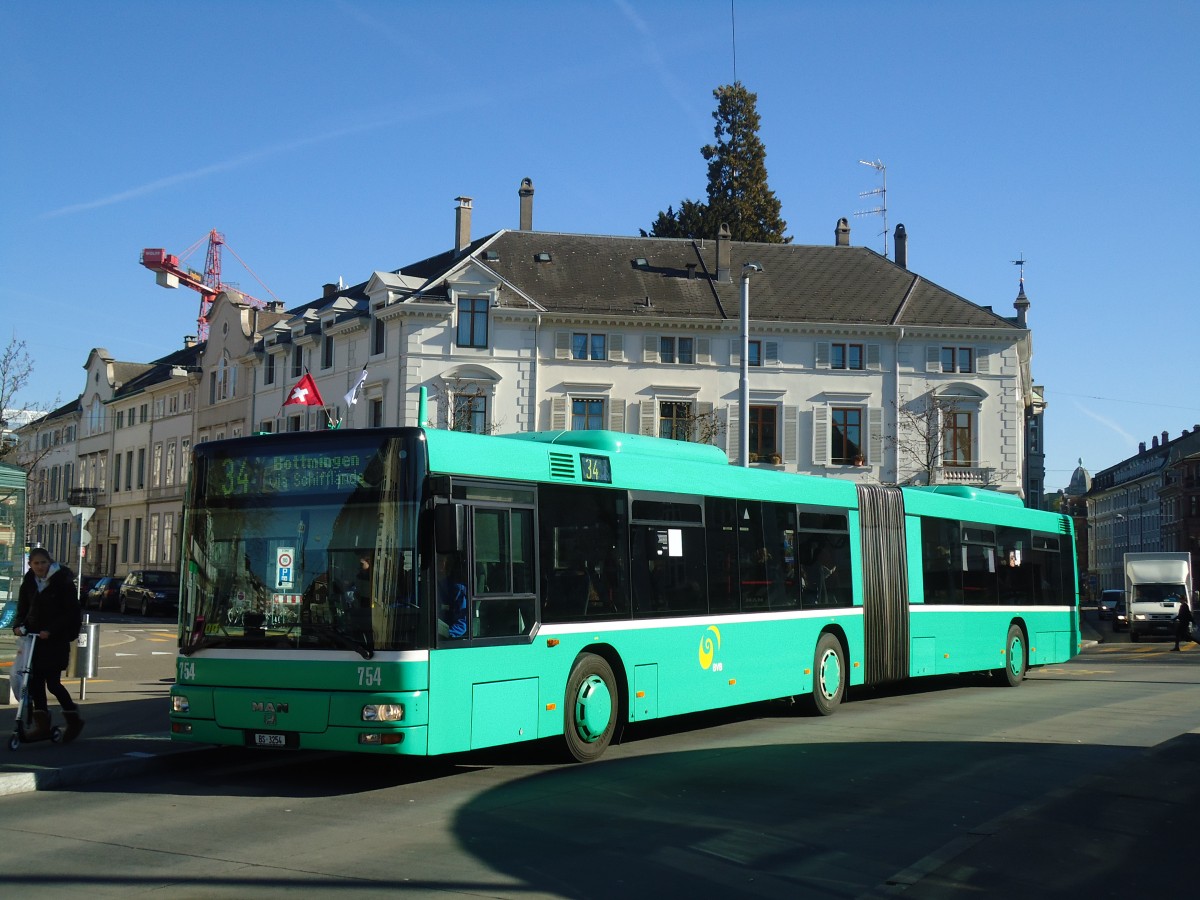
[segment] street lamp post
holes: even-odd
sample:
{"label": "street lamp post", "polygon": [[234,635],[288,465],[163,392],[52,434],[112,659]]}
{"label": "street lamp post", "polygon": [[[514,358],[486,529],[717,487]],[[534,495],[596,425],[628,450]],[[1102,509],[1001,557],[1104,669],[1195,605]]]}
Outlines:
{"label": "street lamp post", "polygon": [[739,391],[739,465],[746,468],[749,464],[749,384],[748,380],[749,354],[749,284],[751,274],[762,272],[761,264],[747,261],[742,268],[742,288],[740,308],[740,341],[741,345]]}

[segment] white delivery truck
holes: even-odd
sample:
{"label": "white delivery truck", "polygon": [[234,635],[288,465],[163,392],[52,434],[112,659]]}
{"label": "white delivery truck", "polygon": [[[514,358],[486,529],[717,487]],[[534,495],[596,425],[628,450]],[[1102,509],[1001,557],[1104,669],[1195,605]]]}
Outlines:
{"label": "white delivery truck", "polygon": [[1128,625],[1132,641],[1137,641],[1144,635],[1173,636],[1180,602],[1190,604],[1193,589],[1190,554],[1186,552],[1140,552],[1124,554],[1126,602],[1128,606]]}

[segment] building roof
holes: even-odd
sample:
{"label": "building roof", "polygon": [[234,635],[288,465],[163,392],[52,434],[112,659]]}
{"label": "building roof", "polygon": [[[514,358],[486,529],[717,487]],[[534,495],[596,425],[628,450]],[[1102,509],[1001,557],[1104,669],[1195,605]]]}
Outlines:
{"label": "building roof", "polygon": [[822,324],[919,326],[1014,330],[1012,321],[926,280],[873,251],[863,247],[767,244],[730,241],[728,281],[717,281],[717,241],[707,240],[624,237],[504,230],[473,242],[462,255],[446,252],[400,269],[397,274],[425,276],[433,289],[468,255],[547,311],[582,314],[727,319],[739,319],[742,264],[755,261],[763,268],[750,279],[751,319]]}
{"label": "building roof", "polygon": [[[198,366],[200,355],[206,345],[202,342],[189,347],[181,348],[148,364],[136,364],[138,370],[127,380],[122,380],[114,391],[113,400],[126,399],[139,393],[151,386],[170,378],[177,367],[187,369]],[[132,371],[135,364],[123,363],[113,363],[114,367],[118,366],[127,367]]]}

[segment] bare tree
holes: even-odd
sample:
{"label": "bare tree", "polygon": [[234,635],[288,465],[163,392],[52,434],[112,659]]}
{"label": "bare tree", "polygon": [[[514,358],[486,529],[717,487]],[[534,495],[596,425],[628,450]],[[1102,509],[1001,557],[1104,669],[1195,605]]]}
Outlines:
{"label": "bare tree", "polygon": [[437,402],[441,411],[439,416],[448,430],[486,434],[493,434],[499,432],[505,423],[504,419],[489,421],[484,415],[482,425],[478,425],[478,414],[486,411],[487,394],[475,381],[461,376],[446,378],[440,387],[435,387],[431,398]]}
{"label": "bare tree", "polygon": [[[675,433],[671,437],[697,443],[715,445],[726,429],[726,425],[715,409],[700,413],[696,412],[694,407],[689,406],[687,411],[675,418]],[[656,430],[649,430],[644,433],[650,436],[660,436]]]}
{"label": "bare tree", "polygon": [[[950,449],[947,444],[947,425],[957,414],[966,411],[960,400],[954,396],[940,395],[927,385],[924,394],[896,405],[896,434],[885,436],[885,444],[896,451],[897,463],[897,480],[903,483],[931,485],[945,480],[943,476]],[[976,475],[984,487],[1001,484],[1009,471],[975,465]],[[912,473],[906,478],[900,477],[906,472]]]}
{"label": "bare tree", "polygon": [[17,338],[15,334],[0,356],[0,459],[6,457],[16,446],[15,438],[9,434],[10,416],[17,411],[14,407],[14,398],[27,384],[33,370],[33,364],[27,350],[25,341]]}

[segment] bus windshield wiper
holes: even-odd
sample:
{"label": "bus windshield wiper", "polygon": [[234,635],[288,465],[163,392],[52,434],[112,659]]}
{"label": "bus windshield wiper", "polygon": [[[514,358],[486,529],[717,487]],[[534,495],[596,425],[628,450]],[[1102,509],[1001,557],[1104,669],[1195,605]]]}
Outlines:
{"label": "bus windshield wiper", "polygon": [[199,650],[219,646],[225,643],[224,638],[211,636],[202,633],[195,636],[195,639],[181,646],[179,651],[181,655],[190,656]]}
{"label": "bus windshield wiper", "polygon": [[365,659],[370,659],[375,655],[369,633],[364,635],[364,640],[358,640],[346,633],[341,631],[337,626],[325,626],[323,630],[326,635],[331,638],[332,642],[343,649],[351,649],[358,653]]}

